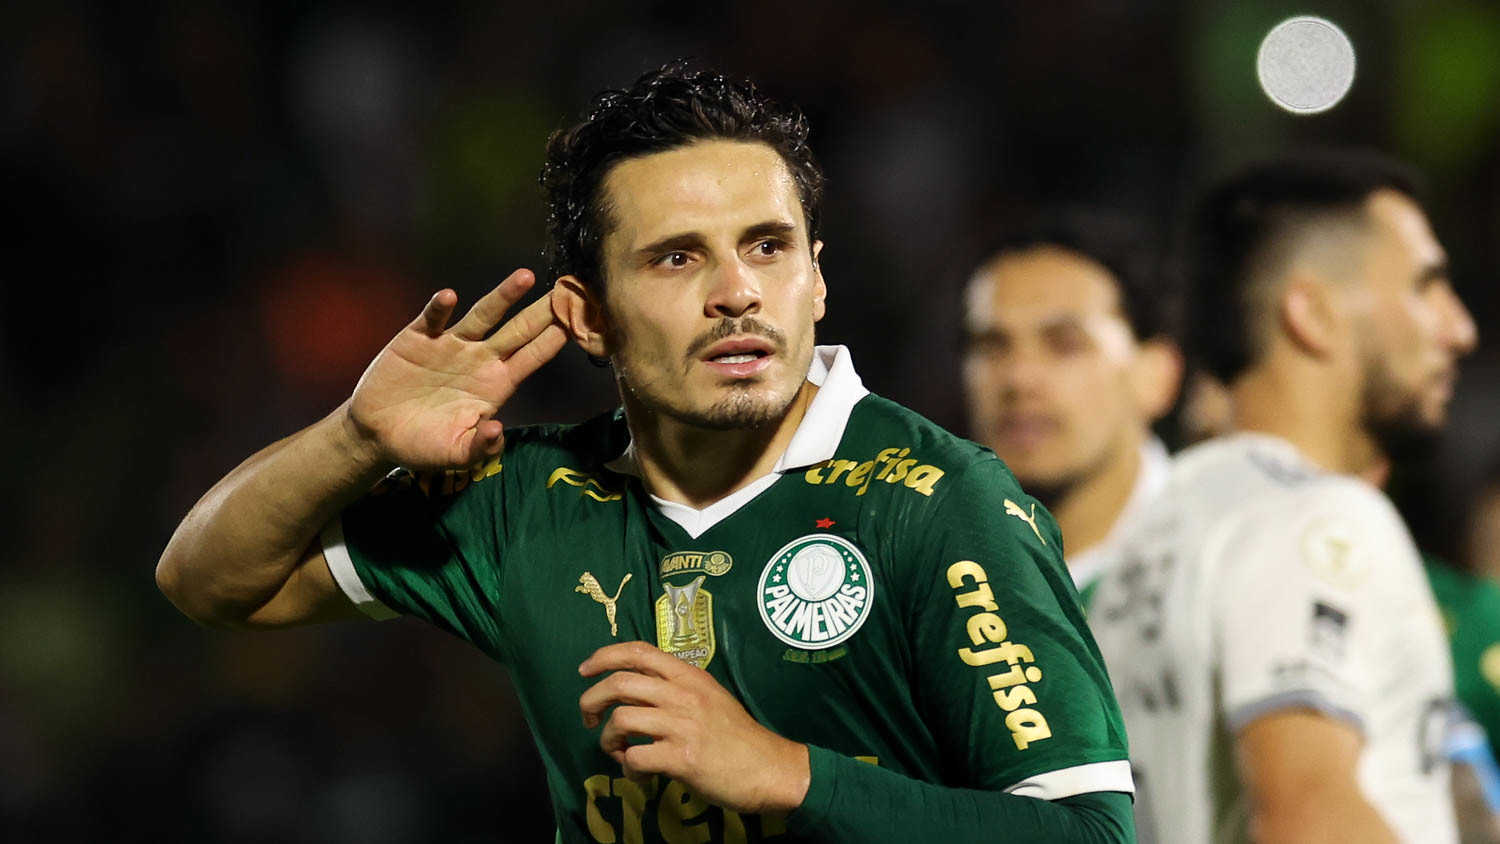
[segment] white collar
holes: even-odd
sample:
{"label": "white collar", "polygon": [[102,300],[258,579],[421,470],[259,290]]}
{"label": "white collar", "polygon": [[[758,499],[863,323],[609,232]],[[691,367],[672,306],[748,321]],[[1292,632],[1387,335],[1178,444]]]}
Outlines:
{"label": "white collar", "polygon": [[[854,368],[850,354],[846,346],[816,346],[806,378],[819,388],[786,449],[778,459],[771,472],[701,510],[651,495],[652,500],[660,511],[681,526],[694,538],[739,509],[772,484],[783,473],[806,467],[832,458],[842,438],[855,405],[869,393]],[[640,478],[633,437],[622,454],[604,465],[612,471]]]}

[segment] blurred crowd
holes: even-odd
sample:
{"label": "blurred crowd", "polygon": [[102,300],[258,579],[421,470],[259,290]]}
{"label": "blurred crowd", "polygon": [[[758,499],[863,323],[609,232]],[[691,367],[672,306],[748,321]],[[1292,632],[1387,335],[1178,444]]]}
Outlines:
{"label": "blurred crowd", "polygon": [[[1252,69],[1256,42],[1291,6],[1217,2],[929,3],[921,9],[840,1],[784,9],[753,3],[558,3],[454,3],[421,14],[399,4],[274,3],[16,4],[5,12],[0,153],[12,231],[0,265],[0,448],[6,472],[0,599],[0,838],[9,841],[397,842],[549,839],[552,827],[538,761],[501,668],[418,623],[359,624],[259,635],[198,631],[156,592],[151,570],[173,527],[199,494],[247,454],[334,409],[377,349],[442,285],[469,301],[517,266],[539,267],[543,210],[536,182],[546,133],[574,118],[592,93],[677,56],[694,55],[803,105],[829,180],[823,265],[832,297],[820,339],[853,347],[868,386],[963,433],[960,294],[990,220],[1057,203],[1095,203],[1130,212],[1167,235],[1185,192],[1201,178],[1247,156],[1318,142],[1385,148],[1419,167],[1432,182],[1429,209],[1482,338],[1500,327],[1500,11],[1479,0],[1329,4],[1360,52],[1356,87],[1339,109],[1312,119],[1280,114],[1259,94]],[[1500,343],[1483,343],[1459,380],[1447,441],[1432,461],[1399,468],[1392,490],[1421,545],[1465,567],[1494,566],[1500,540],[1467,530],[1476,511],[1500,507],[1500,492],[1478,493],[1500,450]],[[608,374],[567,353],[507,406],[507,424],[575,419],[614,402]]]}

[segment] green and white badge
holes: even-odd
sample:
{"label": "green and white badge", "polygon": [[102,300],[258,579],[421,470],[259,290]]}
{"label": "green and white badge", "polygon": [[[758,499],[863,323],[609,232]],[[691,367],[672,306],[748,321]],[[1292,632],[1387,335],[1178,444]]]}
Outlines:
{"label": "green and white badge", "polygon": [[762,620],[778,639],[796,648],[820,650],[842,643],[853,635],[868,618],[875,591],[871,568],[863,553],[843,537],[819,533],[801,537],[785,545],[766,564],[758,583],[758,604]]}

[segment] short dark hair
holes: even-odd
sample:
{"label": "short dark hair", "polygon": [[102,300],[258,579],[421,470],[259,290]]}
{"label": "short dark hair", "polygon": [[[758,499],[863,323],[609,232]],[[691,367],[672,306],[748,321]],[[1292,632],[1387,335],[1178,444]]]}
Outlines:
{"label": "short dark hair", "polygon": [[1048,209],[1021,222],[1000,221],[993,224],[982,242],[980,267],[1011,255],[1048,245],[1074,253],[1104,266],[1115,281],[1123,314],[1137,341],[1161,338],[1176,340],[1182,303],[1177,280],[1163,269],[1159,238],[1146,226],[1119,211],[1069,206]]}
{"label": "short dark hair", "polygon": [[1396,191],[1421,204],[1424,192],[1419,174],[1404,164],[1372,151],[1320,150],[1279,156],[1245,165],[1203,191],[1192,206],[1182,234],[1181,261],[1189,288],[1188,351],[1195,362],[1227,385],[1253,364],[1257,356],[1252,298],[1269,253],[1312,224],[1359,215],[1370,195],[1385,188]]}
{"label": "short dark hair", "polygon": [[593,289],[603,289],[602,244],[611,224],[603,193],[604,179],[614,166],[625,160],[682,147],[698,141],[718,139],[765,143],[782,157],[797,187],[810,239],[817,240],[819,214],[825,179],[807,143],[809,128],[805,116],[796,106],[772,101],[747,81],[737,81],[711,70],[689,70],[687,61],[679,60],[642,75],[629,88],[605,90],[596,96],[582,123],[553,132],[547,143],[547,159],[540,176],[549,207],[546,256],[555,278],[572,273]]}

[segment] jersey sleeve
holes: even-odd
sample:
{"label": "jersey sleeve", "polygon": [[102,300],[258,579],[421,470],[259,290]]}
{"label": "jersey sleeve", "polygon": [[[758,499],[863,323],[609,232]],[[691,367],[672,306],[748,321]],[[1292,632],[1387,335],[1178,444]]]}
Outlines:
{"label": "jersey sleeve", "polygon": [[1053,800],[1093,792],[1133,792],[1125,730],[1100,653],[1087,627],[1075,588],[1063,562],[1061,534],[1049,513],[1022,491],[1002,462],[990,455],[972,462],[924,516],[926,526],[904,552],[912,581],[909,591],[919,700],[945,754],[944,765],[963,786]]}
{"label": "jersey sleeve", "polygon": [[323,532],[322,545],[331,574],[351,601],[375,619],[383,619],[405,614],[422,618],[494,654],[498,651],[497,620],[500,568],[507,532],[502,458],[498,456],[469,471],[414,474],[400,469],[388,476],[371,493],[344,510]]}
{"label": "jersey sleeve", "polygon": [[1393,580],[1381,571],[1404,562],[1416,566],[1415,550],[1396,512],[1378,492],[1349,480],[1328,478],[1294,496],[1283,495],[1251,508],[1212,539],[1207,554],[1220,560],[1211,595],[1218,680],[1229,727],[1237,731],[1262,715],[1289,708],[1314,709],[1363,729],[1372,694],[1368,678],[1379,675],[1383,619],[1381,587]]}

